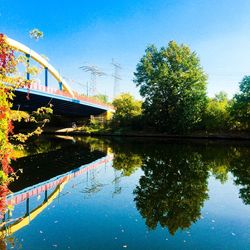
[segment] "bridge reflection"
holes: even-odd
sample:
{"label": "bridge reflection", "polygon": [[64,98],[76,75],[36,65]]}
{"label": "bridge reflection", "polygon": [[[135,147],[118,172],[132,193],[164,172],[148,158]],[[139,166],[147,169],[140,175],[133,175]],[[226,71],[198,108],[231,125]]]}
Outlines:
{"label": "bridge reflection", "polygon": [[[59,175],[51,179],[46,181],[24,189],[18,192],[13,193],[7,196],[7,203],[9,207],[15,207],[26,202],[26,206],[24,206],[23,211],[23,217],[22,215],[17,218],[12,218],[10,208],[5,214],[0,225],[0,240],[12,234],[26,226],[33,220],[45,209],[52,203],[54,199],[60,195],[60,193],[66,184],[72,179],[78,176],[88,172],[94,169],[101,168],[107,166],[111,166],[113,161],[113,154],[108,154],[106,156],[87,164],[68,172],[64,174]],[[30,208],[30,197],[41,196],[39,195],[44,194],[44,198],[42,203],[32,210]],[[49,190],[53,190],[49,196],[48,194]]]}

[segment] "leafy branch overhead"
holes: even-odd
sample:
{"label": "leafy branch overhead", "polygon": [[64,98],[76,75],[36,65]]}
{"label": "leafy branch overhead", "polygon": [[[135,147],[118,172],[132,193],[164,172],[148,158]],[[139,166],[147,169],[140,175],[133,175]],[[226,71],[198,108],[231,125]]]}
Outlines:
{"label": "leafy branch overhead", "polygon": [[36,28],[32,30],[29,32],[30,37],[38,41],[41,37],[42,39],[44,35],[43,32]]}

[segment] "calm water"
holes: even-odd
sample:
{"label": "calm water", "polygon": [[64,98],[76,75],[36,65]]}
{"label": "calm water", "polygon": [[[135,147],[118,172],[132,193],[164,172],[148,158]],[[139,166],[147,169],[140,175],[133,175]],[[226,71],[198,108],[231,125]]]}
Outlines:
{"label": "calm water", "polygon": [[13,203],[14,209],[5,215],[1,232],[2,236],[1,249],[100,249],[250,249],[250,145],[246,143],[234,142],[186,141],[169,141],[146,139],[102,139],[73,137],[55,138],[43,138],[30,144],[28,150],[14,164],[14,169],[24,169],[18,180],[9,187],[14,192],[8,201]]}

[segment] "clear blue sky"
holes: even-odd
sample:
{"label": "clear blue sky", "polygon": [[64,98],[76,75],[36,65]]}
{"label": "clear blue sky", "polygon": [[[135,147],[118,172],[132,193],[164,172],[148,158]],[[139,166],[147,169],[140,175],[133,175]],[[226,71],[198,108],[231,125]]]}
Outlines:
{"label": "clear blue sky", "polygon": [[[167,0],[105,0],[73,1],[45,0],[41,1],[19,0],[0,0],[0,32],[29,46],[38,52],[49,57],[51,64],[60,70],[61,74],[78,81],[85,82],[89,81],[89,75],[79,70],[79,66],[87,63],[97,65],[108,74],[112,74],[111,58],[113,58],[123,66],[121,73],[123,79],[120,83],[120,88],[122,92],[128,91],[139,97],[138,91],[132,81],[135,67],[148,44],[155,44],[159,47],[167,45],[168,41],[175,40],[179,43],[185,43],[198,53],[202,65],[209,76],[208,93],[211,96],[222,89],[231,95],[238,90],[238,83],[243,76],[250,73],[250,0],[244,0]],[[97,86],[98,90],[112,96],[113,92],[113,80],[109,75],[99,80]],[[45,33],[44,39],[37,42],[29,38],[28,31],[36,27]],[[79,85],[73,84],[73,88],[80,90]]]}

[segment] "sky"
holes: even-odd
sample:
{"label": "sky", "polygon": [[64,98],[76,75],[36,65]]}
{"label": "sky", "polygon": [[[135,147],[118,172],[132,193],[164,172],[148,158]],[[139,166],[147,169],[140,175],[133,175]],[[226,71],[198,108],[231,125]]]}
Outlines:
{"label": "sky", "polygon": [[[90,74],[79,69],[83,65],[95,65],[107,75],[97,79],[97,92],[106,94],[112,99],[114,86],[112,58],[122,66],[120,73],[122,79],[119,83],[119,92],[131,92],[136,98],[141,98],[133,80],[133,73],[147,46],[154,43],[158,48],[167,45],[170,40],[185,44],[198,54],[201,64],[208,76],[208,84],[207,89],[208,95],[212,96],[220,91],[226,91],[231,98],[238,90],[239,83],[244,76],[250,74],[250,0],[244,0],[113,0],[84,0],[80,1],[48,0],[39,1],[21,0],[0,0],[0,32],[28,46],[35,51],[48,57],[51,63],[62,75],[75,81],[70,81],[71,87],[80,92],[85,92],[85,88],[75,82],[85,83],[90,82]],[[29,31],[36,28],[44,32],[44,38],[36,42],[29,37]]]}

